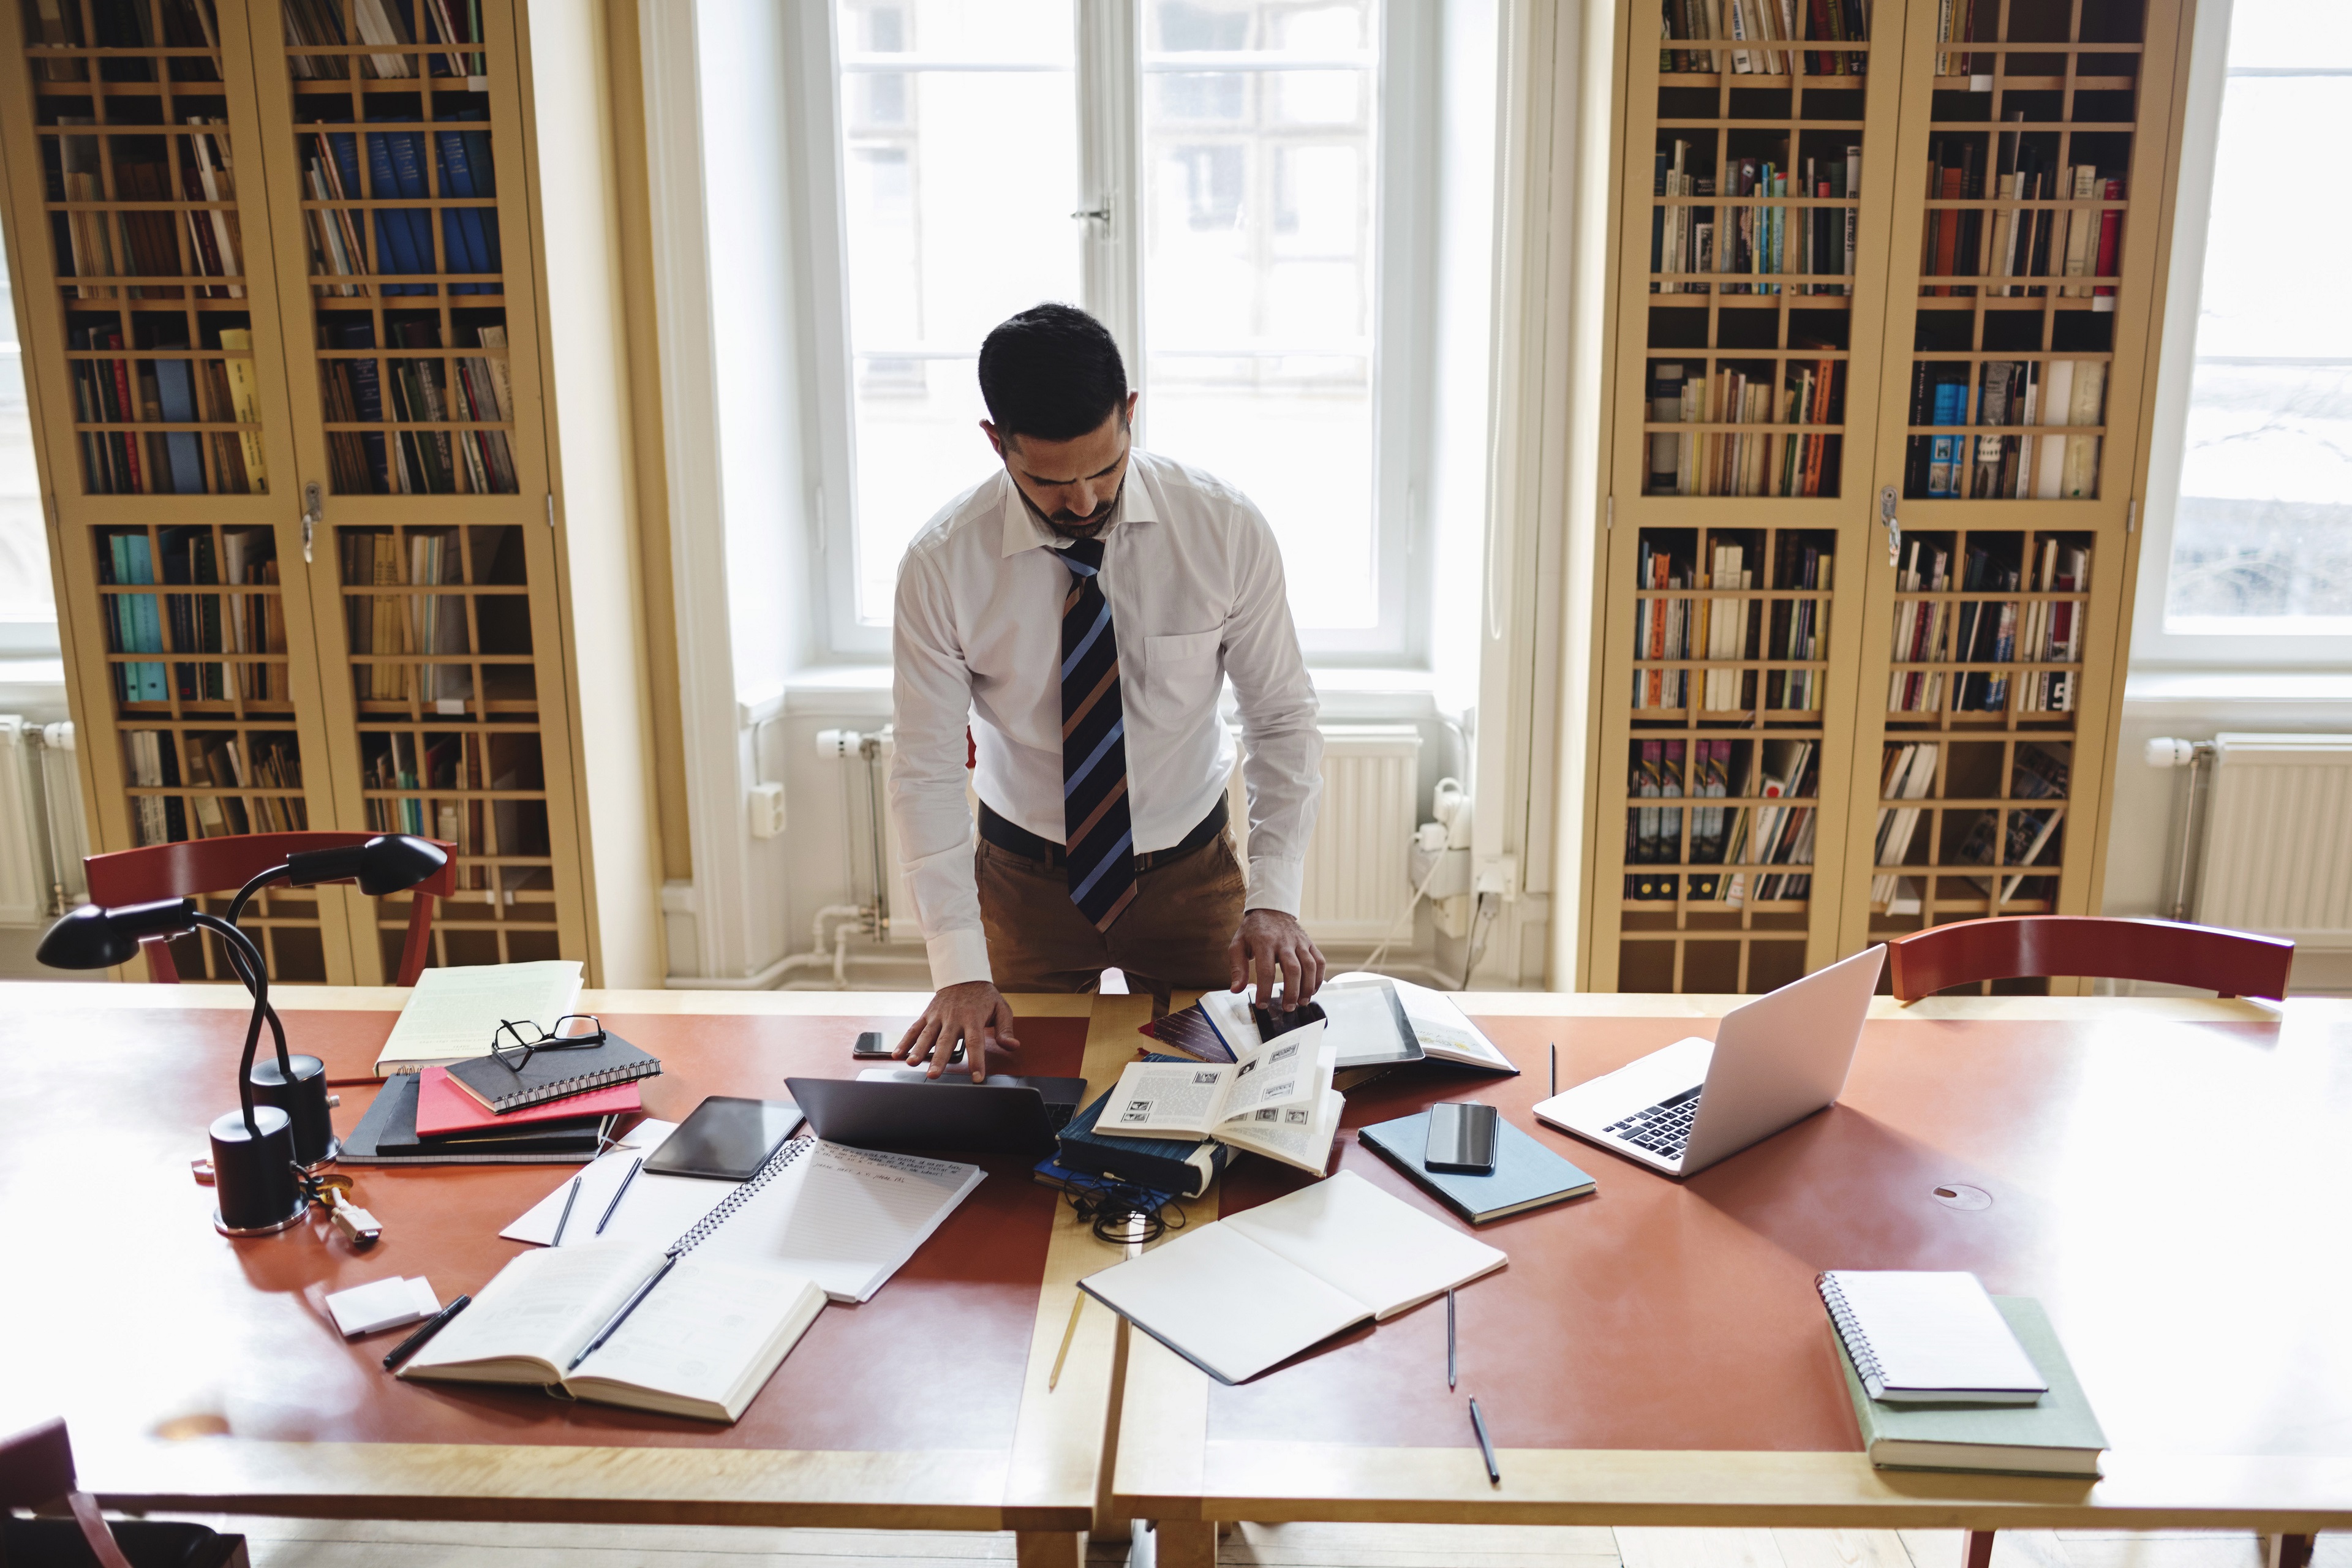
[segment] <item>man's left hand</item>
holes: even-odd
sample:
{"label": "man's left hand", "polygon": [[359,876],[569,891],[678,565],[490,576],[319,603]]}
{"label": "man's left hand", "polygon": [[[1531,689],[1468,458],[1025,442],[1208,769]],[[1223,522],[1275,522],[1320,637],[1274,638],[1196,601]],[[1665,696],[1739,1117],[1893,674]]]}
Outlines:
{"label": "man's left hand", "polygon": [[1242,992],[1255,978],[1256,997],[1260,1005],[1272,1005],[1276,982],[1280,980],[1285,1005],[1297,1006],[1309,1001],[1322,984],[1328,968],[1324,956],[1295,917],[1268,908],[1245,910],[1239,930],[1229,947],[1230,991]]}

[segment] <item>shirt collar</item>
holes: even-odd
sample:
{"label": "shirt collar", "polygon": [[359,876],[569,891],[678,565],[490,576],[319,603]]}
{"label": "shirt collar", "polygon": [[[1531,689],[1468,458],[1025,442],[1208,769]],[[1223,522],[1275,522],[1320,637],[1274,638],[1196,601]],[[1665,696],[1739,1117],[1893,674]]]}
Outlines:
{"label": "shirt collar", "polygon": [[[1001,557],[1008,557],[1032,548],[1062,549],[1068,542],[1040,521],[1008,472],[999,471],[1004,493],[1001,527]],[[1123,525],[1160,521],[1148,484],[1144,484],[1140,452],[1131,452],[1128,476],[1116,513],[1101,538]]]}

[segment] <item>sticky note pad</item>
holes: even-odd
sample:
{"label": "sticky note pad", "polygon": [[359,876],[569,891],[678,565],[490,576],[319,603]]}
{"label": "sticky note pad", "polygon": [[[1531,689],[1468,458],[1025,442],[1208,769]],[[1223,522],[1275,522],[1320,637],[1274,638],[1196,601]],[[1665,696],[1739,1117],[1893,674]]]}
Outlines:
{"label": "sticky note pad", "polygon": [[424,1320],[439,1311],[440,1304],[426,1279],[391,1277],[326,1296],[325,1303],[344,1337],[351,1338]]}

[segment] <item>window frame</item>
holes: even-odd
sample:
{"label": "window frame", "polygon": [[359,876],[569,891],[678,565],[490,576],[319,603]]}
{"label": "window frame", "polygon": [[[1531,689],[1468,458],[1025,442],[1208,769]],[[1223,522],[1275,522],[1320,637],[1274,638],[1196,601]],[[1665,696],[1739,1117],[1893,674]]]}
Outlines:
{"label": "window frame", "polygon": [[[1428,496],[1433,445],[1435,184],[1439,155],[1437,7],[1381,0],[1376,130],[1373,543],[1380,606],[1372,627],[1300,631],[1309,665],[1325,668],[1426,668],[1432,654],[1432,520]],[[815,647],[828,663],[864,664],[889,658],[892,628],[858,618],[856,472],[847,281],[845,139],[841,121],[842,47],[835,4],[798,8],[803,47],[795,51],[802,150],[794,171],[806,259],[800,306],[808,326],[802,353],[812,388],[805,414],[818,568],[811,575]],[[1081,187],[1073,219],[1083,223],[1081,274],[1087,304],[1112,331],[1143,395],[1138,436],[1149,450],[1151,404],[1141,311],[1143,255],[1137,230],[1143,180],[1139,159],[1143,82],[1140,0],[1111,5],[1073,0]],[[1108,208],[1108,222],[1076,215]]]}
{"label": "window frame", "polygon": [[2168,632],[2165,616],[2204,280],[2204,267],[2226,87],[2233,76],[2265,77],[2284,74],[2269,68],[2231,71],[2228,61],[2233,9],[2231,0],[2208,0],[2196,13],[2183,119],[2168,279],[2160,330],[2160,360],[2151,410],[2147,484],[2140,506],[2139,564],[2134,609],[2131,661],[2134,667],[2166,670],[2342,668],[2352,662],[2352,634],[2238,635]]}

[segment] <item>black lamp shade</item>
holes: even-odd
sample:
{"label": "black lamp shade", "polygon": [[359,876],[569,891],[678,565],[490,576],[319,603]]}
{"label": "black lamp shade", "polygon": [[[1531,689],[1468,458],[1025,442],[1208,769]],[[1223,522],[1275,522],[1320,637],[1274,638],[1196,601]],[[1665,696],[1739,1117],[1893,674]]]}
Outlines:
{"label": "black lamp shade", "polygon": [[339,849],[309,849],[286,857],[286,880],[296,888],[307,888],[317,882],[359,882],[361,891],[372,899],[406,891],[450,862],[439,846],[404,833],[380,833],[363,844],[353,844]]}
{"label": "black lamp shade", "polygon": [[87,903],[57,921],[45,934],[36,952],[40,963],[62,969],[94,969],[123,963],[137,956],[142,937],[177,935],[192,928],[195,910],[193,900],[184,898],[110,908]]}

